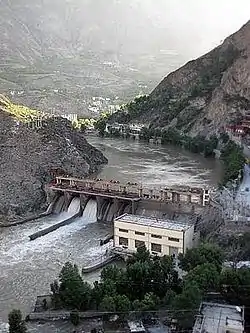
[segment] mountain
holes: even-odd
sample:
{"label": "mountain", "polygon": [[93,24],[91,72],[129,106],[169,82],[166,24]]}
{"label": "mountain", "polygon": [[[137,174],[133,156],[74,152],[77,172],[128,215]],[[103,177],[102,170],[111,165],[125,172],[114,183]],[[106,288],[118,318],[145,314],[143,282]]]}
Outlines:
{"label": "mountain", "polygon": [[[146,0],[147,5],[137,0],[22,0],[18,1],[0,0],[1,10],[0,24],[1,40],[0,92],[11,96],[15,101],[46,112],[70,113],[75,112],[82,114],[87,111],[87,104],[83,101],[93,96],[114,97],[118,95],[122,99],[135,97],[140,91],[149,92],[159,80],[164,72],[183,63],[182,57],[170,50],[174,43],[174,37],[157,23],[157,12],[153,17],[151,12],[153,0]],[[159,0],[158,7],[164,5],[164,0]],[[161,53],[166,49],[171,51]]]}
{"label": "mountain", "polygon": [[114,115],[113,121],[128,122],[141,122],[149,125],[153,128],[164,128],[173,127],[183,133],[193,136],[199,135],[206,136],[217,134],[222,127],[229,124],[235,123],[250,111],[250,20],[240,30],[229,37],[219,46],[210,52],[199,58],[189,62],[179,69],[171,73],[161,81],[148,97],[144,97],[129,104],[127,110],[121,112]]}
{"label": "mountain", "polygon": [[0,103],[0,159],[1,169],[0,180],[1,184],[0,199],[0,214],[3,218],[20,216],[35,211],[42,211],[46,202],[46,196],[43,189],[44,185],[51,180],[53,170],[58,169],[69,175],[83,177],[98,170],[102,163],[107,163],[107,160],[100,151],[88,144],[82,133],[73,129],[70,123],[66,119],[60,118],[55,118],[44,120],[41,128],[32,128],[26,123],[22,122],[13,115],[12,104],[8,104],[7,108]]}

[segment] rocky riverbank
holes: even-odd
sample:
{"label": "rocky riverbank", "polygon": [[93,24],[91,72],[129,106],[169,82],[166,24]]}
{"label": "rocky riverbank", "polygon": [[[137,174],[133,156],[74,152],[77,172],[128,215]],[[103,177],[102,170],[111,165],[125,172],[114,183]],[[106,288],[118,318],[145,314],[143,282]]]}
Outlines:
{"label": "rocky riverbank", "polygon": [[0,198],[0,216],[5,217],[0,221],[14,220],[18,217],[31,214],[36,211],[44,210],[46,202],[46,196],[44,190],[44,185],[52,179],[53,170],[58,169],[66,174],[79,177],[83,177],[97,171],[107,160],[102,153],[89,144],[81,133],[73,129],[69,121],[61,118],[55,118],[44,121],[42,128],[31,129],[28,125],[18,121],[7,112],[0,109],[0,160],[1,168],[0,179],[1,183]]}

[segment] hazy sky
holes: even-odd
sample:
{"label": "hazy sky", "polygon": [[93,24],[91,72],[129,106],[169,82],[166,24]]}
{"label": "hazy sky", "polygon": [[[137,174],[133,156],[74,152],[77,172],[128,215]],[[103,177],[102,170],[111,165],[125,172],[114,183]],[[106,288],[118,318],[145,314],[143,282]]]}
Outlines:
{"label": "hazy sky", "polygon": [[[237,30],[250,19],[250,1],[248,0],[154,0],[155,4],[158,1],[162,1],[164,9],[159,14],[160,22],[164,22],[163,17],[165,16],[168,25],[171,29],[178,40],[177,45],[182,42],[183,42],[186,48],[188,38],[191,45],[191,54],[197,56],[211,49],[220,43],[220,41]],[[197,38],[197,44],[193,39],[193,38]],[[153,7],[151,7],[149,10],[153,10]],[[154,4],[151,1],[151,6]]]}

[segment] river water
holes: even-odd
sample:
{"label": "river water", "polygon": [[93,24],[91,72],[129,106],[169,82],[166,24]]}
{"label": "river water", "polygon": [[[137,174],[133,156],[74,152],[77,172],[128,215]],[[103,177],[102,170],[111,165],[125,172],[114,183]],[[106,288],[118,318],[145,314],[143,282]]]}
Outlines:
{"label": "river water", "polygon": [[[99,239],[104,237],[111,231],[111,226],[100,223],[96,223],[92,213],[96,209],[94,203],[90,203],[85,215],[69,225],[59,229],[54,232],[30,242],[28,235],[55,223],[66,216],[62,215],[49,217],[18,226],[0,230],[0,333],[7,319],[7,315],[12,308],[20,308],[26,315],[34,305],[36,295],[49,293],[49,284],[57,277],[60,270],[66,261],[72,261],[81,267],[96,259],[105,252],[105,248],[99,248]],[[151,145],[139,142],[110,139],[102,139],[95,137],[88,137],[89,142],[101,150],[109,160],[109,164],[104,167],[99,177],[109,179],[115,179],[125,182],[130,181],[141,182],[152,186],[180,184],[198,185],[203,184],[215,185],[221,177],[221,167],[219,161],[206,159],[199,155],[192,154],[179,148],[169,146],[165,147]],[[88,280],[92,281],[98,278],[99,272],[88,275]]]}

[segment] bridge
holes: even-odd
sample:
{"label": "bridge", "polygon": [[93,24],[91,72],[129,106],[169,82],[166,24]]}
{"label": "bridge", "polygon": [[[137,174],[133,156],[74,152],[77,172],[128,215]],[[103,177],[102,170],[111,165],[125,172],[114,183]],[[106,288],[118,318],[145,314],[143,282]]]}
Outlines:
{"label": "bridge", "polygon": [[209,203],[210,197],[210,190],[207,188],[193,188],[186,186],[179,186],[168,188],[167,187],[161,188],[151,188],[144,186],[141,184],[133,183],[129,182],[125,184],[121,184],[120,181],[114,180],[90,179],[83,179],[59,176],[48,185],[52,190],[65,192],[66,191],[93,196],[97,196],[109,198],[115,198],[124,200],[135,201],[143,199],[148,199],[167,202],[184,202],[198,204],[204,206]]}
{"label": "bridge", "polygon": [[125,212],[135,214],[140,204],[146,203],[146,205],[154,205],[154,210],[158,210],[159,205],[181,204],[182,203],[191,206],[204,206],[210,203],[210,190],[207,188],[195,188],[180,186],[169,188],[166,187],[162,188],[158,187],[152,188],[135,183],[129,182],[125,184],[115,180],[89,179],[83,179],[64,176],[58,176],[47,186],[47,190],[65,196],[65,200],[68,201],[74,196],[79,196],[84,205],[91,198],[95,199],[97,203],[97,214],[101,220],[105,214],[104,211],[108,211],[113,204],[114,215],[118,215]]}

